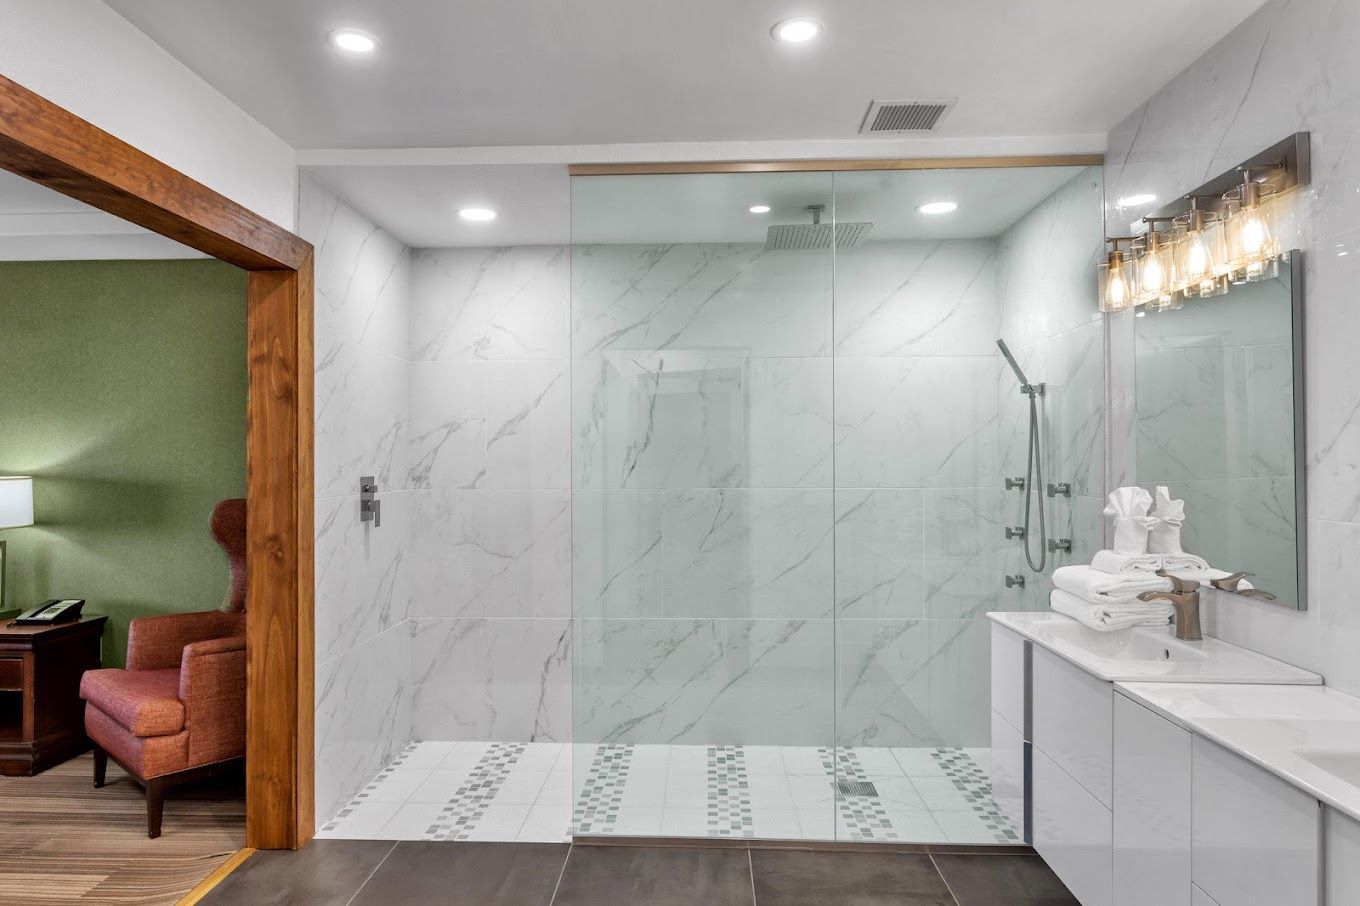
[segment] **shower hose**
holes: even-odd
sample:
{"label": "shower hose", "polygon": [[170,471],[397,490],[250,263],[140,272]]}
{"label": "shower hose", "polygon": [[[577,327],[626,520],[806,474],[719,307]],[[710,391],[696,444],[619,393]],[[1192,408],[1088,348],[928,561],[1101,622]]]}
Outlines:
{"label": "shower hose", "polygon": [[1037,395],[1031,388],[1028,392],[1030,409],[1028,452],[1025,486],[1024,533],[1022,540],[1028,565],[1036,573],[1042,572],[1046,564],[1046,526],[1042,495],[1038,502],[1038,529],[1039,549],[1037,565],[1031,551],[1031,504],[1035,494],[1042,494],[1042,472]]}

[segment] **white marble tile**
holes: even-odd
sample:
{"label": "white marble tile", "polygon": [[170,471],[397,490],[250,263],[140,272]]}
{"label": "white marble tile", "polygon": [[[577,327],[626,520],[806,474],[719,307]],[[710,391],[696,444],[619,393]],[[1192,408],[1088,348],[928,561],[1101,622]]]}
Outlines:
{"label": "white marble tile", "polygon": [[411,581],[412,617],[567,617],[570,613],[570,492],[555,490],[473,490],[441,489],[417,492],[410,559],[419,565]]}
{"label": "white marble tile", "polygon": [[999,357],[934,357],[924,358],[852,358],[836,360],[836,485],[851,488],[904,487],[974,487],[996,477],[998,415],[996,392]]}
{"label": "white marble tile", "polygon": [[438,803],[446,805],[454,799],[455,794],[468,777],[468,770],[449,770],[437,768],[430,771],[405,800],[414,803]]}
{"label": "white marble tile", "polygon": [[666,245],[582,245],[572,249],[572,350],[575,357],[594,357],[609,350],[709,349],[765,356],[817,356],[829,352],[832,302],[830,255],[826,252],[766,252],[763,245],[690,243]]}
{"label": "white marble tile", "polygon": [[831,445],[831,364],[829,358],[757,358],[717,351],[680,349],[655,352],[615,351],[574,361],[572,376],[572,452],[576,488],[793,487],[827,487],[830,483]]}
{"label": "white marble tile", "polygon": [[380,780],[369,785],[365,792],[366,799],[405,802],[423,785],[433,772],[430,768],[409,768],[403,763]]}
{"label": "white marble tile", "polygon": [[318,832],[317,836],[324,839],[381,839],[382,829],[402,807],[403,803],[396,801],[372,801],[357,805],[352,809],[350,814],[340,819],[332,829]]}
{"label": "white marble tile", "polygon": [[312,175],[300,174],[298,232],[315,246],[315,323],[318,330],[402,358],[406,358],[409,318],[409,251],[398,241],[341,200]]}
{"label": "white marble tile", "polygon": [[411,619],[412,724],[415,735],[426,738],[549,741],[567,741],[571,733],[571,623],[562,619]]}
{"label": "white marble tile", "polygon": [[501,784],[496,794],[495,800],[496,804],[535,804],[548,779],[548,773],[521,769],[518,763]]}
{"label": "white marble tile", "polygon": [[407,446],[409,423],[409,366],[403,361],[385,353],[324,333],[317,337],[315,387],[315,489],[318,497],[357,493],[358,479],[363,475],[374,475],[381,490],[401,489],[407,486]]}
{"label": "white marble tile", "polygon": [[413,498],[409,492],[389,492],[381,495],[383,524],[379,528],[360,520],[358,495],[326,498],[316,501],[315,579],[315,649],[318,662],[325,662],[350,650],[363,641],[389,629],[405,620],[409,612],[411,571],[409,555]]}
{"label": "white marble tile", "polygon": [[914,488],[883,488],[879,489],[836,489],[835,584],[838,614],[844,617],[910,618],[923,616],[926,597],[926,529],[923,490]]}
{"label": "white marble tile", "polygon": [[482,741],[456,741],[451,744],[451,748],[447,755],[436,765],[439,770],[450,771],[461,771],[465,774],[473,769],[489,748],[489,743]]}
{"label": "white marble tile", "polygon": [[530,809],[515,838],[516,842],[559,843],[570,841],[571,807],[566,803],[556,804],[540,802]]}
{"label": "white marble tile", "polygon": [[759,809],[753,815],[752,836],[758,839],[800,839],[804,835],[797,811],[793,810]]}
{"label": "white marble tile", "polygon": [[695,489],[658,491],[577,491],[573,500],[574,613],[578,617],[814,617],[831,615],[833,563],[832,491],[772,489]]}
{"label": "white marble tile", "polygon": [[448,741],[418,741],[410,744],[402,754],[402,764],[407,767],[436,769],[453,751],[456,744]]}
{"label": "white marble tile", "polygon": [[871,241],[853,249],[839,250],[836,256],[836,354],[843,356],[966,355],[993,355],[1000,314],[997,296],[997,249],[992,239],[926,241]]}
{"label": "white marble tile", "polygon": [[482,363],[437,362],[411,365],[409,449],[409,484],[415,488],[472,488],[486,485],[488,466],[487,443],[487,366]]}
{"label": "white marble tile", "polygon": [[575,727],[583,740],[626,743],[636,741],[752,743],[797,745],[814,744],[826,738],[831,727],[831,620],[714,620],[652,619],[648,620],[578,620],[576,628],[578,656],[576,668]]}
{"label": "white marble tile", "polygon": [[416,250],[411,257],[411,331],[410,358],[414,361],[471,361],[525,359],[561,360],[567,358],[567,322],[569,303],[569,255],[563,246],[526,246],[488,249],[462,248]]}
{"label": "white marble tile", "polygon": [[405,670],[391,670],[393,664],[409,663],[410,640],[405,625],[398,625],[367,641],[343,655],[318,665],[316,675],[315,747],[316,813],[321,825],[396,756],[411,736],[411,684]]}
{"label": "white marble tile", "polygon": [[440,815],[447,803],[405,802],[372,838],[376,839],[407,840],[420,840]]}
{"label": "white marble tile", "polygon": [[494,801],[483,813],[474,826],[469,830],[465,839],[472,841],[513,841],[517,839],[531,811],[531,806],[527,804],[502,804]]}
{"label": "white marble tile", "polygon": [[1317,610],[1314,616],[1321,630],[1321,668],[1326,684],[1353,695],[1360,695],[1360,608],[1356,604],[1356,593],[1360,586],[1360,525],[1312,520],[1309,527],[1310,547],[1309,569],[1313,585],[1310,598]]}
{"label": "white marble tile", "polygon": [[570,378],[567,360],[538,362],[494,362],[486,365],[486,407],[485,424],[486,486],[494,488],[568,488],[570,484]]}

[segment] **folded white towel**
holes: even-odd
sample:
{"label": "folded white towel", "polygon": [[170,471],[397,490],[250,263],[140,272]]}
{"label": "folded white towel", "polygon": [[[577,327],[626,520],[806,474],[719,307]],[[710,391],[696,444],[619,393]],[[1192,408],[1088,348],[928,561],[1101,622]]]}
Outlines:
{"label": "folded white towel", "polygon": [[1154,521],[1150,528],[1148,543],[1148,551],[1152,553],[1171,554],[1183,554],[1181,539],[1182,526],[1185,519],[1185,504],[1183,500],[1171,500],[1167,486],[1157,486],[1155,490],[1155,506],[1151,514]]}
{"label": "folded white towel", "polygon": [[1113,574],[1095,569],[1087,565],[1074,565],[1057,568],[1051,576],[1055,587],[1072,594],[1090,603],[1113,603],[1134,601],[1140,593],[1148,591],[1170,591],[1174,586],[1170,579],[1146,572]]}
{"label": "folded white towel", "polygon": [[1167,571],[1179,574],[1184,571],[1208,571],[1212,569],[1210,565],[1204,558],[1197,555],[1181,552],[1183,553],[1167,553],[1159,555],[1162,562],[1162,568]]}
{"label": "folded white towel", "polygon": [[1154,521],[1147,515],[1152,502],[1151,495],[1142,487],[1130,486],[1119,488],[1109,494],[1104,515],[1114,517],[1114,535],[1113,550],[1119,553],[1142,554],[1148,552],[1148,533]]}
{"label": "folded white towel", "polygon": [[1095,555],[1091,563],[1092,568],[1099,571],[1114,574],[1129,574],[1152,573],[1163,567],[1163,559],[1161,555],[1153,554],[1125,554],[1110,550],[1101,550]]}
{"label": "folded white towel", "polygon": [[1068,616],[1097,631],[1114,631],[1140,625],[1167,625],[1174,613],[1172,605],[1164,601],[1142,602],[1135,599],[1131,602],[1113,602],[1093,604],[1060,589],[1055,589],[1050,595],[1050,606],[1054,611]]}

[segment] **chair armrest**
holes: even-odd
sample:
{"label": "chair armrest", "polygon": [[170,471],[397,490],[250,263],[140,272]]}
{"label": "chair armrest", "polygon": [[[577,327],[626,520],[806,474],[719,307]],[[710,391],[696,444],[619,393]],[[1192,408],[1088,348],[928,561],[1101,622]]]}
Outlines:
{"label": "chair armrest", "polygon": [[209,611],[138,618],[131,621],[129,627],[126,667],[130,670],[170,669],[180,667],[184,646],[195,642],[239,634],[244,631],[243,617],[239,614],[216,611]]}
{"label": "chair armrest", "polygon": [[245,754],[246,647],[244,635],[227,637],[195,642],[184,646],[179,681],[179,697],[185,708],[185,727],[189,733],[189,765],[194,766],[231,758]]}

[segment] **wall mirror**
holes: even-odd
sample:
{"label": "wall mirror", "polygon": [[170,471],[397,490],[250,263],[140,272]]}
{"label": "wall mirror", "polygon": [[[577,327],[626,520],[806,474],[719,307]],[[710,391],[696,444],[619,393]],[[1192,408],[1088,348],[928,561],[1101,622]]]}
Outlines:
{"label": "wall mirror", "polygon": [[1274,597],[1273,603],[1297,609],[1306,608],[1304,543],[1302,335],[1302,270],[1299,251],[1280,257],[1276,276],[1235,286],[1219,297],[1186,301],[1182,308],[1157,311],[1140,310],[1135,318],[1136,366],[1135,473],[1139,484],[1154,492],[1157,485],[1168,486],[1172,498],[1185,500],[1184,550],[1204,556],[1216,569],[1251,572],[1250,584]]}

